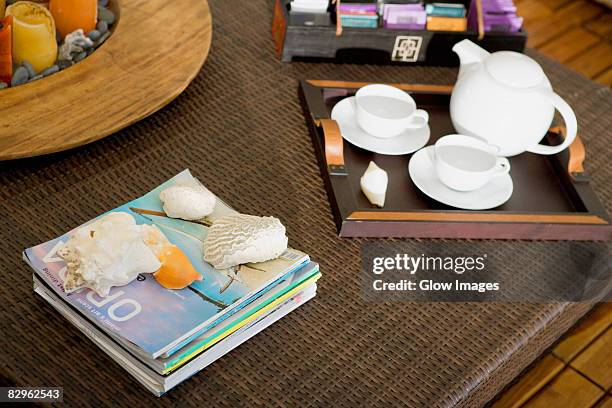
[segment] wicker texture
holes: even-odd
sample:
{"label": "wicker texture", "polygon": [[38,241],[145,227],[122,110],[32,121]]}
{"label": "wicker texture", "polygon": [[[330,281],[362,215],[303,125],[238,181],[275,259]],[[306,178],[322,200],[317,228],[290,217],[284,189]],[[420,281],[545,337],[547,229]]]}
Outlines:
{"label": "wicker texture", "polygon": [[[64,386],[65,401],[74,405],[221,406],[334,406],[338,407],[403,405],[419,407],[483,405],[590,308],[591,304],[518,304],[366,303],[362,297],[359,274],[361,245],[367,240],[338,239],[297,94],[297,78],[453,84],[457,70],[448,68],[291,63],[278,62],[269,30],[273,6],[264,0],[237,3],[219,0],[210,2],[214,24],[213,49],[201,73],[181,97],[160,112],[104,140],[79,149],[42,158],[0,163],[0,229],[2,264],[0,292],[0,377],[5,384]],[[322,265],[318,297],[160,399],[156,399],[32,292],[31,271],[19,257],[24,248],[46,241],[158,185],[185,168],[241,212],[278,216],[287,227],[291,246],[305,250]],[[609,130],[612,126],[612,93],[536,54],[560,94],[575,108],[587,150],[587,166],[599,197],[611,212]],[[556,252],[566,250],[565,244],[552,242],[487,242],[490,262],[508,263],[508,272],[520,279],[538,268],[564,268],[553,261]],[[453,249],[453,241],[437,241]]]}

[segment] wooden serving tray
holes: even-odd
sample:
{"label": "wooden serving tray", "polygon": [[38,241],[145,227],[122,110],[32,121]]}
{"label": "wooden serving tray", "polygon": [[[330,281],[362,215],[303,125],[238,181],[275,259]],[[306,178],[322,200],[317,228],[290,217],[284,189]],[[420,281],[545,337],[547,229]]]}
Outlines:
{"label": "wooden serving tray", "polygon": [[[429,198],[418,190],[409,177],[408,164],[412,155],[395,156],[381,155],[360,149],[343,140],[337,125],[330,117],[331,109],[339,100],[354,94],[356,90],[368,83],[318,80],[301,81],[299,91],[305,114],[339,234],[343,237],[398,237],[566,240],[608,240],[612,231],[608,216],[589,184],[589,178],[582,166],[585,155],[584,147],[579,136],[568,150],[553,156],[546,156],[526,153],[510,158],[514,188],[513,196],[502,206],[486,211],[462,210],[447,206]],[[419,107],[429,111],[431,135],[428,145],[433,144],[440,136],[455,133],[450,119],[449,104],[452,86],[390,84],[411,93]],[[389,182],[385,207],[380,209],[370,204],[360,189],[360,179],[372,159],[389,173]],[[557,144],[565,129],[553,127],[547,136],[550,144]]]}
{"label": "wooden serving tray", "polygon": [[110,6],[118,17],[111,36],[100,48],[82,61],[58,73],[34,82],[0,91],[0,161],[40,155],[65,150],[101,139],[155,112],[170,102],[184,90],[200,70],[208,54],[212,35],[212,22],[207,0],[111,0]]}

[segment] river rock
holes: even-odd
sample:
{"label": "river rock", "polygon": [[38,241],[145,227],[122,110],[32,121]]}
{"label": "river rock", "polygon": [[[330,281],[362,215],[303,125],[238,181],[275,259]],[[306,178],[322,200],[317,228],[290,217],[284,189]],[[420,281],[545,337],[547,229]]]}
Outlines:
{"label": "river rock", "polygon": [[24,61],[23,60],[22,65],[28,72],[29,78],[32,78],[36,76],[36,72],[31,64],[27,61]]}
{"label": "river rock", "polygon": [[98,7],[98,18],[100,21],[104,21],[108,23],[110,25],[114,23],[116,18],[113,12],[107,8],[103,7]]}
{"label": "river rock", "polygon": [[83,60],[87,55],[87,54],[86,50],[75,55],[75,57],[73,59],[74,62],[78,62]]}
{"label": "river rock", "polygon": [[21,85],[27,82],[29,78],[29,74],[27,69],[25,67],[21,66],[15,70],[12,77],[11,82],[11,86],[16,86]]}
{"label": "river rock", "polygon": [[97,30],[92,30],[86,35],[93,41],[95,41],[100,38],[102,34]]}
{"label": "river rock", "polygon": [[97,31],[99,31],[101,35],[102,34],[106,33],[108,30],[108,23],[105,21],[98,21],[97,25],[96,26]]}
{"label": "river rock", "polygon": [[42,71],[41,75],[44,77],[51,75],[59,71],[60,69],[58,65],[54,65]]}
{"label": "river rock", "polygon": [[60,70],[65,69],[73,65],[73,62],[70,60],[59,60],[57,63],[57,64],[60,69]]}

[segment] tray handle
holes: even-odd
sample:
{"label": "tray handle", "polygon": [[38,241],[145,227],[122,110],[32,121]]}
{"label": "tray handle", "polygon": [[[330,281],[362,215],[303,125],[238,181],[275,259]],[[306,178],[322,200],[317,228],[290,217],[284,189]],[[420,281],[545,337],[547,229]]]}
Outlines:
{"label": "tray handle", "polygon": [[[588,177],[583,165],[586,155],[586,151],[583,143],[580,137],[577,135],[574,141],[569,147],[569,154],[568,167],[567,169],[570,176],[574,181],[579,182],[588,181]],[[566,130],[564,126],[557,126],[550,129],[550,131],[559,135],[564,138],[566,134]]]}
{"label": "tray handle", "polygon": [[329,119],[318,119],[315,123],[317,126],[322,128],[324,137],[325,157],[328,169],[331,175],[347,175],[344,159],[343,148],[343,139],[340,130],[336,121]]}

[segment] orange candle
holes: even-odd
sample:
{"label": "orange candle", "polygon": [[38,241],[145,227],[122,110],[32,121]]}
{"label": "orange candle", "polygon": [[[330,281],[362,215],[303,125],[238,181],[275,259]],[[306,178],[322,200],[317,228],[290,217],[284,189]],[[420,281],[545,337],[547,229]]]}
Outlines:
{"label": "orange candle", "polygon": [[54,18],[57,29],[63,38],[67,35],[78,29],[83,29],[85,34],[95,29],[97,21],[97,0],[50,0],[49,4],[49,8]]}
{"label": "orange candle", "polygon": [[0,19],[0,82],[10,83],[12,75],[12,16]]}
{"label": "orange candle", "polygon": [[46,8],[38,4],[26,1],[20,1],[6,8],[6,16],[13,16],[12,33],[12,53],[13,61],[20,64],[24,61],[29,61],[37,73],[51,66],[55,63],[57,56],[57,44],[56,40],[55,27],[52,16]]}

